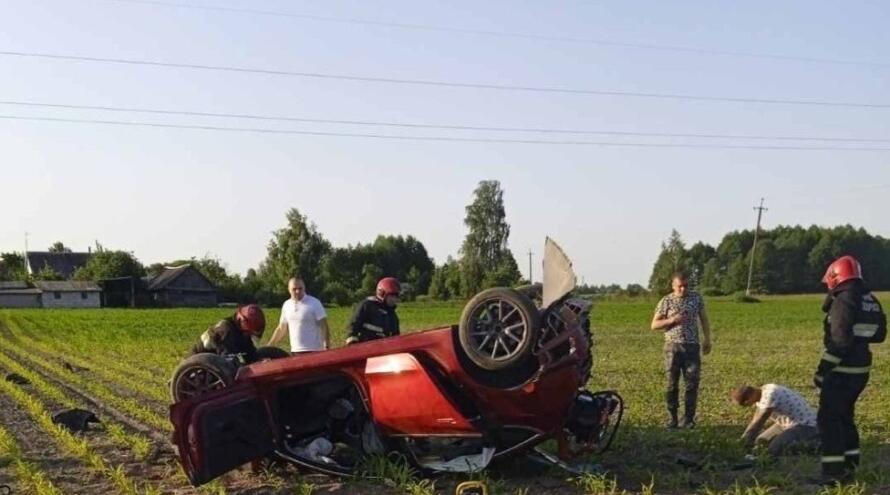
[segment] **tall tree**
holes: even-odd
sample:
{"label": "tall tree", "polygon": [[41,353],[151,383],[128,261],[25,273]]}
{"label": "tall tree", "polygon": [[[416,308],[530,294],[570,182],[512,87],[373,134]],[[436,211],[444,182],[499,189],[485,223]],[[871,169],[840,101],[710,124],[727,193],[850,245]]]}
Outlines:
{"label": "tall tree", "polygon": [[[882,290],[890,289],[890,263],[885,263],[890,257],[890,239],[872,235],[863,229],[844,225],[829,228],[816,226],[806,228],[799,226],[779,226],[771,230],[763,231],[763,242],[758,244],[754,267],[753,285],[756,291],[766,293],[823,292],[825,287],[820,281],[827,265],[838,256],[848,254],[855,256],[862,264],[866,281],[873,289]],[[702,264],[701,285],[727,293],[743,290],[746,286],[748,266],[753,245],[753,231],[731,231],[724,236],[713,255]],[[692,247],[687,253],[689,267],[693,270],[714,250],[708,246],[700,243]]]}
{"label": "tall tree", "polygon": [[361,297],[367,297],[375,294],[378,281],[384,276],[384,271],[377,265],[371,264],[367,264],[362,267],[362,281],[360,290],[361,292]]}
{"label": "tall tree", "polygon": [[702,242],[696,242],[686,253],[686,262],[689,275],[694,286],[701,286],[704,278],[705,267],[708,261],[716,256],[716,251],[713,247]]}
{"label": "tall tree", "polygon": [[27,277],[27,272],[24,258],[21,254],[13,252],[8,252],[6,253],[0,253],[0,280],[25,280]]}
{"label": "tall tree", "polygon": [[428,291],[429,296],[441,300],[445,300],[457,297],[461,295],[461,291],[460,268],[458,263],[453,258],[449,256],[446,262],[436,268],[433,274]]}
{"label": "tall tree", "polygon": [[141,277],[145,275],[145,270],[143,266],[133,254],[125,251],[101,249],[93,253],[85,265],[77,269],[71,277],[76,280],[95,280],[124,277]]}
{"label": "tall tree", "polygon": [[298,276],[304,280],[308,292],[320,294],[324,291],[321,269],[323,259],[331,250],[331,245],[318,231],[316,226],[296,209],[292,207],[286,214],[286,224],[284,228],[275,231],[267,247],[267,257],[260,267],[260,275],[268,292],[280,299],[287,298],[286,281],[291,277]]}
{"label": "tall tree", "polygon": [[515,284],[521,277],[508,245],[510,228],[507,222],[503,198],[503,192],[498,181],[494,180],[480,181],[474,192],[474,199],[466,208],[465,224],[469,230],[461,248],[461,258],[460,262],[464,296],[468,296],[494,283],[505,285]]}
{"label": "tall tree", "polygon": [[654,292],[661,294],[671,291],[671,277],[674,272],[687,269],[687,251],[678,230],[672,229],[671,233],[667,241],[662,242],[661,247],[661,251],[653,267],[649,282],[649,289]]}

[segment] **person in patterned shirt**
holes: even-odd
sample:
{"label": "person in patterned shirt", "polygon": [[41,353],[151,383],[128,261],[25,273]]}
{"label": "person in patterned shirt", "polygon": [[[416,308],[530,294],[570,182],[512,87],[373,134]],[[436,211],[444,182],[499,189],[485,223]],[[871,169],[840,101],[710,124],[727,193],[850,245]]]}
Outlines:
{"label": "person in patterned shirt", "polygon": [[[816,412],[803,397],[793,390],[778,384],[766,384],[761,387],[742,385],[731,390],[731,397],[736,404],[746,407],[756,405],[755,413],[741,438],[746,448],[751,448],[757,443],[766,443],[768,451],[771,455],[778,456],[784,454],[798,453],[815,449],[819,443],[819,435]],[[770,427],[764,430],[764,426],[770,418],[775,422]]]}
{"label": "person in patterned shirt", "polygon": [[[664,332],[664,357],[667,380],[666,401],[670,417],[667,426],[670,430],[679,427],[694,428],[701,368],[701,354],[708,354],[711,349],[709,322],[702,297],[688,288],[688,277],[685,273],[677,272],[672,275],[672,293],[665,296],[658,303],[651,324],[651,329]],[[682,424],[678,424],[679,392],[679,380],[682,373],[685,383],[685,403],[684,420]],[[703,338],[699,340],[699,321]]]}

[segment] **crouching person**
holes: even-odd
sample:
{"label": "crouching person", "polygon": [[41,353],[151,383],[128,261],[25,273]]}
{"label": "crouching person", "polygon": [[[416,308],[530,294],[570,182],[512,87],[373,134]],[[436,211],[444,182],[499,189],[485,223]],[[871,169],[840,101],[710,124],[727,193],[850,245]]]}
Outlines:
{"label": "crouching person", "polygon": [[258,339],[262,337],[265,327],[265,317],[261,308],[256,303],[238,307],[234,315],[223,319],[203,332],[199,340],[192,349],[192,354],[205,353],[211,353],[219,355],[240,355],[246,364],[256,362],[259,358],[253,338]]}
{"label": "crouching person", "polygon": [[[758,443],[765,443],[770,454],[774,456],[812,451],[816,451],[819,444],[819,434],[816,414],[803,397],[791,389],[775,384],[765,384],[761,388],[745,385],[732,389],[731,396],[734,402],[742,406],[756,405],[755,412],[742,437],[745,447],[752,448]],[[764,427],[769,419],[773,419],[773,424],[764,430]]]}

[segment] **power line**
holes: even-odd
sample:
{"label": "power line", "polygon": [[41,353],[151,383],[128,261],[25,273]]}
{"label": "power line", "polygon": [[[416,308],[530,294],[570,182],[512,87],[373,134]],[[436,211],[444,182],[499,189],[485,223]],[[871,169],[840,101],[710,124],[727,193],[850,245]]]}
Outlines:
{"label": "power line", "polygon": [[365,25],[398,29],[417,30],[495,37],[578,44],[584,44],[636,49],[681,52],[708,55],[729,56],[828,64],[855,65],[881,68],[890,67],[890,63],[772,54],[725,50],[719,50],[696,47],[623,42],[607,40],[500,31],[482,30],[454,27],[384,21],[356,18],[347,18],[245,8],[237,8],[199,5],[150,0],[108,0],[113,2],[158,6],[174,8],[290,18],[322,22]]}
{"label": "power line", "polygon": [[356,82],[384,83],[433,87],[444,87],[525,92],[646,98],[699,101],[715,101],[740,103],[777,104],[880,109],[890,108],[890,104],[881,104],[853,102],[735,97],[709,96],[665,93],[633,92],[511,85],[476,83],[413,79],[374,77],[312,72],[305,72],[185,63],[176,63],[145,60],[96,57],[14,51],[0,51],[0,55],[20,57],[131,65],[258,74],[331,80],[344,80]]}
{"label": "power line", "polygon": [[459,142],[552,145],[594,146],[609,147],[674,148],[709,149],[771,150],[808,151],[866,151],[883,152],[890,151],[890,148],[868,147],[805,147],[783,146],[723,145],[668,143],[632,143],[597,141],[561,141],[522,139],[497,139],[436,136],[416,136],[358,133],[308,131],[277,129],[174,124],[133,121],[119,121],[22,116],[14,115],[0,115],[0,119],[10,120],[109,125],[201,130],[271,134],[384,139],[411,141]]}
{"label": "power line", "polygon": [[520,132],[552,134],[599,135],[645,137],[761,140],[796,141],[861,142],[890,143],[890,139],[796,136],[781,136],[729,134],[683,133],[642,132],[622,131],[566,129],[556,129],[533,127],[508,127],[392,122],[365,120],[324,119],[282,116],[276,116],[236,113],[228,113],[157,109],[134,107],[103,106],[0,100],[0,105],[66,109],[91,110],[118,112],[224,118],[233,118],[270,121],[356,125],[406,128],[506,132]]}

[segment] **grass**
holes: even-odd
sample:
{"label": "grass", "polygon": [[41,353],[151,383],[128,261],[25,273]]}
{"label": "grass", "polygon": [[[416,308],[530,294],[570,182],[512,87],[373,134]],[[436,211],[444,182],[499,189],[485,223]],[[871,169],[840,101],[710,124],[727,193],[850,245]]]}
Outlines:
{"label": "grass", "polygon": [[[610,470],[610,477],[573,484],[583,493],[610,493],[614,486],[615,493],[808,494],[816,491],[804,481],[818,473],[818,460],[814,455],[759,461],[753,470],[733,471],[729,468],[746,454],[738,439],[753,411],[730,403],[729,388],[744,382],[752,384],[779,383],[796,389],[815,407],[818,397],[810,381],[821,352],[821,295],[761,296],[758,304],[741,304],[732,296],[705,298],[713,329],[713,353],[704,357],[697,430],[665,432],[661,335],[648,329],[656,301],[647,299],[596,300],[592,316],[595,339],[595,368],[589,387],[593,390],[615,389],[624,397],[627,409],[617,438],[610,451],[594,460]],[[0,316],[21,343],[33,341],[37,349],[58,353],[67,352],[76,358],[76,364],[105,370],[97,378],[147,398],[158,398],[166,392],[166,379],[203,330],[233,310],[215,309],[120,310],[1,310]],[[863,462],[859,477],[861,484],[831,494],[890,492],[890,344],[874,345],[875,364],[869,385],[857,406],[857,418],[863,442]],[[405,303],[398,309],[404,331],[454,324],[459,318],[463,303]],[[343,345],[350,308],[328,308],[333,344]],[[391,471],[387,474],[404,494],[410,482],[422,483],[422,477]],[[703,468],[691,471],[675,462],[679,455],[699,460]],[[522,488],[507,480],[503,493],[514,493]],[[278,321],[278,309],[268,309],[267,321]],[[420,486],[413,493],[431,492],[434,487]],[[79,387],[75,376],[59,376]],[[890,294],[878,294],[886,306],[890,301]],[[91,387],[103,389],[102,383],[93,383]]]}
{"label": "grass", "polygon": [[94,452],[85,439],[74,435],[54,422],[51,416],[42,403],[19,387],[4,380],[0,380],[0,392],[5,394],[25,409],[39,427],[56,441],[62,450],[78,459],[93,472],[110,480],[120,493],[126,495],[134,495],[141,494],[152,495],[159,493],[152,487],[144,487],[140,489],[139,485],[126,474],[122,466],[110,467],[99,455]]}
{"label": "grass", "polygon": [[[41,368],[52,375],[91,394],[110,405],[126,413],[150,426],[157,428],[163,431],[173,429],[168,420],[158,413],[133,398],[121,396],[111,388],[100,384],[65,368],[34,352],[28,352],[19,345],[8,340],[5,344],[5,348],[21,362],[28,363]],[[45,350],[42,343],[31,340],[28,345],[33,350]],[[101,366],[101,362],[96,362],[95,366]]]}
{"label": "grass", "polygon": [[[67,408],[87,407],[86,405],[70,398],[59,389],[49,383],[36,373],[6,355],[0,350],[0,368],[16,373],[28,380],[35,390],[47,398]],[[104,423],[106,430],[111,438],[117,445],[130,449],[136,459],[141,460],[145,459],[151,451],[152,445],[148,439],[141,435],[127,432],[119,425],[106,419]],[[11,344],[7,342],[7,347]]]}
{"label": "grass", "polygon": [[21,489],[25,492],[40,495],[62,495],[62,492],[46,477],[45,473],[36,466],[25,459],[17,443],[10,433],[2,427],[0,427],[0,454],[4,459],[4,463],[0,465],[9,464],[13,465],[15,476]]}

